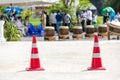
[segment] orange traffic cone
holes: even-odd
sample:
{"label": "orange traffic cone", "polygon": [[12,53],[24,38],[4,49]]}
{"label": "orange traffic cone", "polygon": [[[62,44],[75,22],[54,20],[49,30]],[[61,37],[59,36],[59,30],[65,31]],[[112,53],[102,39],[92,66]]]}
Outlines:
{"label": "orange traffic cone", "polygon": [[32,42],[32,46],[31,55],[30,68],[25,69],[28,71],[38,71],[43,70],[45,69],[41,67],[38,53],[38,49],[36,43],[36,36],[33,35]]}
{"label": "orange traffic cone", "polygon": [[95,35],[94,40],[94,44],[93,55],[91,67],[88,68],[88,70],[106,70],[104,69],[106,68],[102,67],[102,63],[100,55],[100,51],[99,44],[98,35]]}

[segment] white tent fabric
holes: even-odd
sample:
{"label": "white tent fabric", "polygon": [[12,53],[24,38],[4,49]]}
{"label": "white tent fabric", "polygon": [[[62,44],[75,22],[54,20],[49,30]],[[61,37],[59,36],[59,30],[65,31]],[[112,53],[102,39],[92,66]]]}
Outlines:
{"label": "white tent fabric", "polygon": [[93,5],[89,8],[92,10],[96,10],[97,8]]}
{"label": "white tent fabric", "polygon": [[11,4],[19,6],[28,6],[33,5],[46,4],[52,4],[57,2],[59,0],[0,0],[0,6],[4,6],[2,5],[7,6],[5,5],[9,6],[7,5]]}

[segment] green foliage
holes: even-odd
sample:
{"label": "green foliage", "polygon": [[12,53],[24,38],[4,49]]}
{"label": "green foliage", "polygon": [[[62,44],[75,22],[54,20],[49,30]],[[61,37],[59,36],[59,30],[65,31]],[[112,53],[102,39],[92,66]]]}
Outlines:
{"label": "green foliage", "polygon": [[2,14],[4,20],[6,21],[10,21],[10,19],[7,14]]}
{"label": "green foliage", "polygon": [[69,8],[67,7],[72,6],[73,2],[75,2],[75,0],[62,0],[62,1],[64,5],[64,7]]}
{"label": "green foliage", "polygon": [[[75,14],[74,16],[75,12],[74,11],[75,7],[73,6],[69,6],[66,8],[67,7],[63,4],[63,0],[60,0],[60,3],[58,4],[56,4],[50,7],[50,8],[46,11],[50,13],[54,10],[55,11],[60,10],[62,12],[66,12],[70,14],[71,18],[71,28],[73,25],[74,24],[78,21],[77,20]],[[75,0],[73,0],[73,1],[74,1]]]}
{"label": "green foliage", "polygon": [[25,10],[22,12],[21,13],[22,18],[25,18],[27,16],[31,16],[35,13],[33,11],[29,10]]}
{"label": "green foliage", "polygon": [[17,41],[21,40],[22,36],[22,34],[20,30],[17,30],[17,27],[14,23],[6,21],[5,25],[4,23],[5,34],[4,32],[5,37],[7,40],[8,41]]}
{"label": "green foliage", "polygon": [[65,7],[62,0],[60,0],[59,3],[60,4],[55,4],[49,7],[49,9],[47,9],[47,12],[51,13],[54,9],[54,11],[61,10],[61,12],[64,7],[65,9]]}
{"label": "green foliage", "polygon": [[2,15],[4,11],[5,7],[4,6],[0,6],[0,15]]}
{"label": "green foliage", "polygon": [[105,3],[105,7],[108,6],[110,6],[116,10],[117,12],[120,11],[120,0],[107,0],[106,5]]}
{"label": "green foliage", "polygon": [[80,4],[79,8],[83,10],[87,9],[87,8],[92,6],[92,2],[91,4],[90,0],[80,0]]}

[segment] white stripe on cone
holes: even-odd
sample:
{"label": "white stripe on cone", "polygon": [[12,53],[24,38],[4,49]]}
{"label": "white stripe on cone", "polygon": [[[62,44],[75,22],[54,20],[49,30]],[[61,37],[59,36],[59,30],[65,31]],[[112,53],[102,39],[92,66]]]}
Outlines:
{"label": "white stripe on cone", "polygon": [[94,53],[93,56],[93,58],[100,58],[100,54],[98,53]]}
{"label": "white stripe on cone", "polygon": [[95,42],[94,45],[94,47],[99,47],[99,44]]}
{"label": "white stripe on cone", "polygon": [[31,58],[39,58],[39,55],[37,54],[31,54]]}
{"label": "white stripe on cone", "polygon": [[36,43],[33,43],[32,46],[32,48],[37,48],[37,47]]}

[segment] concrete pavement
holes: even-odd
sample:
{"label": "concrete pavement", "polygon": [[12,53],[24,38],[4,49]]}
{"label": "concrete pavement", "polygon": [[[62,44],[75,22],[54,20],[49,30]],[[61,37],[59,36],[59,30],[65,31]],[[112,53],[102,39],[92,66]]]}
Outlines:
{"label": "concrete pavement", "polygon": [[41,66],[45,68],[45,71],[33,71],[31,72],[25,71],[26,66],[27,67],[29,67],[30,61],[31,49],[32,43],[31,41],[11,42],[0,43],[0,57],[1,55],[0,62],[0,80],[120,80],[120,56],[120,40],[109,40],[111,41],[104,40],[100,40],[99,45],[100,43],[102,61],[103,65],[107,70],[103,71],[87,71],[87,68],[91,66],[92,55],[93,47],[93,43],[92,38],[90,41],[86,40],[85,41],[81,40],[72,41],[74,40],[68,41],[49,41],[51,42],[46,41],[42,41],[38,40],[37,44],[39,51],[39,55],[41,62]]}

